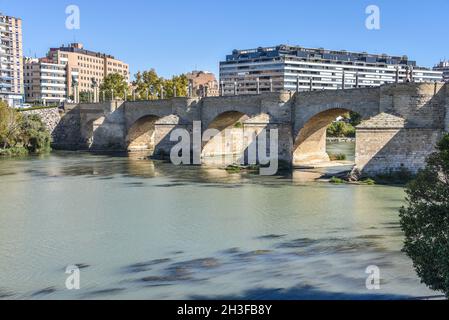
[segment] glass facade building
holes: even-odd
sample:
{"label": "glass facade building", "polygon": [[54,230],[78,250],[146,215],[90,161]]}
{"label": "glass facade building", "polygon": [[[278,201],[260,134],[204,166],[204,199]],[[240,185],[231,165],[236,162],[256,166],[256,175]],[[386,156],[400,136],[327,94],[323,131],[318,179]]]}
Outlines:
{"label": "glass facade building", "polygon": [[250,94],[267,91],[281,91],[333,90],[347,88],[379,86],[388,83],[412,81],[419,82],[431,82],[442,81],[442,72],[418,66],[415,61],[409,60],[407,56],[391,56],[384,54],[380,55],[345,51],[338,51],[322,49],[314,49],[295,46],[280,45],[275,47],[260,48],[248,50],[234,50],[231,55],[226,56],[226,61],[220,62],[220,81],[222,88],[222,93],[226,95],[232,94],[236,91],[240,94]]}

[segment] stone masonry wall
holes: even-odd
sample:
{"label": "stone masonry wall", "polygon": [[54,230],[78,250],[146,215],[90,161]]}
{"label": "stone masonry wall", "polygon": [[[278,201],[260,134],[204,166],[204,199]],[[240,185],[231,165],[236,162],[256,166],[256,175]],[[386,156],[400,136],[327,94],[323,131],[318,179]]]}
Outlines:
{"label": "stone masonry wall", "polygon": [[405,169],[413,173],[424,167],[428,156],[435,151],[435,145],[441,138],[441,131],[429,129],[372,129],[368,130],[362,129],[357,131],[357,140],[356,153],[358,167],[362,169],[363,174],[368,176],[397,171]]}
{"label": "stone masonry wall", "polygon": [[50,132],[52,136],[52,149],[75,150],[79,150],[80,134],[80,120],[79,111],[77,107],[73,105],[68,105],[65,111],[55,108],[42,109],[36,110],[24,111],[23,114],[31,114],[40,116],[43,122]]}
{"label": "stone masonry wall", "polygon": [[45,125],[52,134],[53,134],[61,119],[61,115],[58,108],[51,108],[47,109],[43,109],[27,111],[22,112],[23,114],[28,115],[38,115],[42,120]]}

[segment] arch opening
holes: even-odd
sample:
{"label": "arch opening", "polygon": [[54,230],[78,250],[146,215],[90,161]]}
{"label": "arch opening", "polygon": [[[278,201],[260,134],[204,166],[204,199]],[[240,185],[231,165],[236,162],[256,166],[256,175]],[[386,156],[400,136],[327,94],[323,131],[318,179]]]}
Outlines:
{"label": "arch opening", "polygon": [[[348,109],[340,108],[323,111],[310,118],[299,132],[295,140],[293,156],[293,165],[297,167],[338,166],[336,165],[353,165],[355,161],[355,142],[356,136],[354,127],[360,123],[361,117],[359,114]],[[329,144],[330,137],[333,141]]]}
{"label": "arch opening", "polygon": [[94,148],[99,129],[103,124],[105,120],[105,116],[103,116],[96,119],[93,119],[86,124],[84,136],[85,144],[88,149],[90,149]]}
{"label": "arch opening", "polygon": [[126,141],[127,151],[132,153],[137,152],[144,152],[149,156],[153,156],[156,146],[155,136],[156,130],[156,122],[161,118],[153,115],[148,115],[150,116],[145,116],[137,120],[128,130]]}
{"label": "arch opening", "polygon": [[202,151],[201,155],[203,164],[218,166],[225,166],[233,164],[246,164],[247,160],[246,153],[250,145],[256,141],[256,138],[267,125],[267,121],[264,115],[260,115],[252,117],[242,112],[236,111],[228,111],[219,115],[205,128],[202,146]]}

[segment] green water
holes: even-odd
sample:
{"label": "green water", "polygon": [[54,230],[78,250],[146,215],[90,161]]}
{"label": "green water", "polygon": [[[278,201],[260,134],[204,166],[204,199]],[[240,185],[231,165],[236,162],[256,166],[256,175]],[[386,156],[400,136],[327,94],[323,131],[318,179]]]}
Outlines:
{"label": "green water", "polygon": [[[264,177],[242,174],[229,174],[221,170],[197,167],[176,167],[169,164],[129,158],[72,153],[54,153],[50,156],[0,160],[0,297],[13,299],[165,299],[224,298],[278,299],[404,298],[434,295],[420,283],[412,268],[411,262],[401,251],[403,237],[398,224],[398,209],[403,203],[404,194],[402,188],[379,186],[336,186],[326,183],[308,182],[300,172],[281,177]],[[81,271],[81,290],[68,291],[65,286],[65,267],[75,264],[85,264]],[[373,291],[366,289],[366,268],[373,264],[380,268],[382,280],[381,290]]]}

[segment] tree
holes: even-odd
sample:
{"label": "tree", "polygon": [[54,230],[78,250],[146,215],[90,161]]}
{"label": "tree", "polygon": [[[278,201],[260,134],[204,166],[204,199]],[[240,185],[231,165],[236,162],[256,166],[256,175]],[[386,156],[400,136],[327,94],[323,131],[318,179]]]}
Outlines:
{"label": "tree", "polygon": [[80,103],[89,103],[91,102],[91,98],[90,96],[91,94],[87,91],[81,91],[79,94],[79,99]]}
{"label": "tree", "polygon": [[35,153],[48,152],[50,149],[52,139],[50,133],[42,121],[40,116],[36,115],[23,115],[20,120],[20,132],[18,136],[18,140],[22,146],[28,150],[28,152]]}
{"label": "tree", "polygon": [[352,112],[352,110],[349,114],[349,123],[354,127],[356,127],[361,123],[362,119],[361,115],[355,112]]}
{"label": "tree", "polygon": [[409,184],[406,189],[407,199],[407,206],[402,208],[400,212],[401,225],[406,237],[403,251],[412,259],[415,268],[423,283],[434,290],[444,292],[449,299],[449,134],[446,134],[437,146],[437,151],[428,158],[426,168],[417,175],[416,179]]}
{"label": "tree", "polygon": [[136,98],[142,100],[146,100],[148,95],[150,99],[156,99],[160,93],[160,89],[164,82],[163,78],[159,77],[154,69],[141,73],[140,70],[135,76],[135,80],[133,84],[136,88]]}
{"label": "tree", "polygon": [[174,97],[175,93],[173,88],[176,88],[176,96],[179,97],[183,97],[187,96],[188,79],[186,75],[182,74],[178,76],[173,76],[172,79],[164,81],[164,85],[165,97],[168,98]]}
{"label": "tree", "polygon": [[15,146],[16,142],[15,138],[19,131],[20,127],[18,120],[18,115],[17,111],[13,109],[8,107],[6,103],[0,100],[0,148],[7,149],[5,148]]}
{"label": "tree", "polygon": [[128,84],[125,79],[121,74],[116,73],[112,73],[112,74],[107,75],[104,80],[100,87],[100,95],[104,93],[106,97],[111,98],[112,94],[111,90],[115,91],[114,92],[114,98],[119,98],[123,99],[125,95],[125,91],[129,90],[128,89]]}

